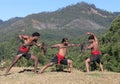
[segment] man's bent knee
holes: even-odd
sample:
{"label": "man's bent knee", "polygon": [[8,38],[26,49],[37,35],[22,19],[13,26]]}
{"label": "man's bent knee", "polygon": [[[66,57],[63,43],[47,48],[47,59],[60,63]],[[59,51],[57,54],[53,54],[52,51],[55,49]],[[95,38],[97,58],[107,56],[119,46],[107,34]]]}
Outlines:
{"label": "man's bent knee", "polygon": [[88,59],[84,61],[86,62],[84,63],[89,63],[91,61]]}
{"label": "man's bent knee", "polygon": [[72,60],[68,60],[68,63],[71,64],[74,62]]}

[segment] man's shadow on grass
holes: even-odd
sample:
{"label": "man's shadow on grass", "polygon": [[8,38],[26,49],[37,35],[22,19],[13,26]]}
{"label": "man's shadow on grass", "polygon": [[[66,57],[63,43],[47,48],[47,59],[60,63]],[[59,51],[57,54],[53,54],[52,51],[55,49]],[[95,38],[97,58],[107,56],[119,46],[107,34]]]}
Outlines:
{"label": "man's shadow on grass", "polygon": [[[24,69],[18,72],[19,73],[30,72],[34,72],[34,69]],[[36,69],[39,70],[39,68]],[[38,71],[37,70],[37,72],[38,72]]]}

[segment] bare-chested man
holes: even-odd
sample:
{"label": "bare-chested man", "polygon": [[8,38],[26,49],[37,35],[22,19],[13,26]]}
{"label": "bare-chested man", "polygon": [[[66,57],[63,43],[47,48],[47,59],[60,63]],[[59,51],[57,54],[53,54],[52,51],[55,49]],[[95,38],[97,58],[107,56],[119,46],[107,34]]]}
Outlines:
{"label": "bare-chested man", "polygon": [[91,43],[87,48],[87,49],[91,49],[91,53],[92,55],[85,61],[86,67],[87,72],[89,72],[89,62],[96,61],[97,61],[97,62],[99,65],[102,72],[103,72],[103,66],[101,62],[101,53],[99,49],[99,43],[97,38],[96,35],[90,32],[87,32],[87,35],[90,35],[89,38],[88,38],[90,43]]}
{"label": "bare-chested man", "polygon": [[79,44],[69,44],[68,39],[69,38],[63,38],[60,44],[52,45],[51,48],[57,48],[58,49],[58,53],[56,55],[51,61],[50,63],[46,65],[41,69],[40,73],[44,73],[42,72],[49,67],[54,65],[55,64],[59,64],[57,65],[62,64],[70,66],[69,67],[70,74],[72,71],[73,64],[72,60],[68,59],[65,58],[67,50],[68,47],[77,46],[79,46]]}
{"label": "bare-chested man", "polygon": [[38,32],[35,32],[31,35],[33,36],[24,35],[20,35],[18,36],[21,41],[23,41],[23,44],[20,46],[16,56],[13,61],[7,69],[5,75],[7,75],[10,70],[15,64],[17,61],[23,57],[24,57],[29,60],[30,59],[32,59],[34,62],[34,72],[37,73],[38,57],[35,56],[30,54],[29,51],[31,46],[35,45],[39,47],[42,45],[36,41],[39,39],[40,35]]}

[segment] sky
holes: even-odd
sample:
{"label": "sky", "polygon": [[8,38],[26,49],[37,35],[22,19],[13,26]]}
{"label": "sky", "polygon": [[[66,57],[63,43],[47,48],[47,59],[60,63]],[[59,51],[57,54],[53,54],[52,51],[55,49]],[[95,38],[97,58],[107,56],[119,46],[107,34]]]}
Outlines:
{"label": "sky", "polygon": [[120,12],[120,0],[1,0],[0,3],[0,19],[4,21],[5,21],[12,18],[17,17],[24,17],[31,14],[45,12],[51,12],[57,10],[57,9],[65,7],[71,5],[78,3],[83,1],[89,3],[89,4],[93,4],[98,8],[112,12]]}

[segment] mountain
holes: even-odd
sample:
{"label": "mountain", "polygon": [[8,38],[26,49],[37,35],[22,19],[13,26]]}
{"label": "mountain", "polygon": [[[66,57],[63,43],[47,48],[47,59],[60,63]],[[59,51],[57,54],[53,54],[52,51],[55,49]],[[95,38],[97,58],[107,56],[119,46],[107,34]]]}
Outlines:
{"label": "mountain", "polygon": [[[85,31],[91,30],[103,30],[109,27],[110,25],[110,24],[115,17],[120,14],[119,12],[113,13],[103,10],[96,8],[94,4],[90,4],[83,2],[79,3],[76,3],[78,4],[68,6],[64,8],[59,9],[53,12],[44,12],[36,14],[32,14],[27,16],[23,18],[13,18],[0,24],[0,34],[8,36],[16,34],[26,33],[30,33],[29,34],[35,31],[38,31],[42,33],[44,35],[49,37],[45,37],[47,38],[51,38],[55,36],[61,37],[66,36],[77,36],[81,33]],[[3,39],[3,36],[2,37]]]}
{"label": "mountain", "polygon": [[0,20],[0,24],[4,23],[2,22],[4,21]]}
{"label": "mountain", "polygon": [[62,29],[67,28],[71,29],[69,28],[85,29],[83,30],[90,29],[103,29],[109,26],[111,21],[112,21],[114,17],[115,19],[115,15],[112,13],[98,9],[92,4],[93,5],[89,4],[88,4],[84,2],[80,3],[77,3],[79,4],[69,6],[65,8],[60,9],[54,12],[50,12],[46,13],[46,12],[43,13],[30,15],[25,18],[29,18],[29,21],[31,21],[32,27],[40,30],[41,29],[51,29],[49,28],[55,29],[59,29],[57,28]]}

